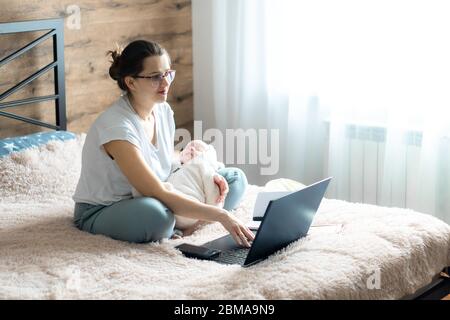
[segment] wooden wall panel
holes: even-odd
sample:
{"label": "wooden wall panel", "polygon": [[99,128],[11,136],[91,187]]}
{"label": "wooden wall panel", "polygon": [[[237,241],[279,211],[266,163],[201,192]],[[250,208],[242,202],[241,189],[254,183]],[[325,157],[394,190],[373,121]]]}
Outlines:
{"label": "wooden wall panel", "polygon": [[[108,74],[110,62],[105,52],[114,48],[116,42],[123,46],[136,39],[145,39],[157,41],[167,49],[172,59],[173,68],[177,70],[177,74],[168,97],[168,101],[174,110],[177,127],[182,127],[192,130],[193,118],[192,51],[191,0],[68,0],[56,1],[20,0],[16,1],[0,0],[0,22],[7,22],[64,17],[69,22],[71,13],[66,10],[71,4],[80,7],[80,29],[69,28],[65,23],[65,69],[68,130],[75,132],[86,132],[99,113],[106,109],[120,94],[120,90]],[[4,91],[50,61],[52,52],[51,41],[46,41],[12,64],[0,68],[0,92]],[[7,99],[12,100],[50,93],[53,87],[53,77],[51,73],[33,82]],[[54,123],[54,109],[51,104],[39,104],[4,110]],[[8,35],[0,37],[0,56],[3,57],[43,33],[34,33]],[[0,138],[45,130],[35,126],[0,117]]]}

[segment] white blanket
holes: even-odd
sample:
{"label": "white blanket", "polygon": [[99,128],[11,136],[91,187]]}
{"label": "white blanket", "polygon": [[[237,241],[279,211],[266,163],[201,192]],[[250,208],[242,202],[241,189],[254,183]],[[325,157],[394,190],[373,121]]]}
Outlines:
{"label": "white blanket", "polygon": [[[225,234],[225,230],[217,223],[203,227],[191,236],[178,240],[165,240],[161,243],[131,244],[80,231],[72,223],[73,202],[71,198],[78,176],[83,135],[77,141],[53,142],[46,146],[9,157],[0,159],[0,299],[268,299],[396,299],[412,293],[429,282],[445,266],[450,264],[450,226],[434,217],[409,210],[350,203],[336,200],[324,199],[315,220],[315,224],[342,224],[342,230],[316,228],[307,236],[255,266],[247,268],[185,258],[173,247],[183,242],[200,244]],[[256,194],[262,187],[249,186],[243,202],[234,213],[244,221],[250,221]]]}

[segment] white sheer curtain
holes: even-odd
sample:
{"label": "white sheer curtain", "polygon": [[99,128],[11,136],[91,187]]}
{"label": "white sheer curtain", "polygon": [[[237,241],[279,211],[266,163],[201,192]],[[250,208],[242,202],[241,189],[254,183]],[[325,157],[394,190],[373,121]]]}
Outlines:
{"label": "white sheer curtain", "polygon": [[366,152],[361,172],[368,169],[374,155],[363,148],[358,152],[349,141],[349,131],[355,137],[363,137],[374,128],[383,134],[383,148],[378,147],[376,157],[383,165],[377,174],[365,174],[376,177],[376,195],[371,203],[390,206],[404,206],[434,215],[450,223],[450,110],[450,46],[446,40],[450,34],[449,1],[429,0],[310,0],[193,0],[194,82],[194,118],[203,121],[203,128],[218,128],[223,131],[228,128],[279,129],[279,170],[275,175],[265,176],[260,174],[261,164],[237,164],[247,172],[250,182],[260,184],[277,177],[286,177],[310,183],[329,175],[335,177],[326,196],[348,200],[364,201],[363,197],[352,198],[352,187],[355,183],[354,153]]}

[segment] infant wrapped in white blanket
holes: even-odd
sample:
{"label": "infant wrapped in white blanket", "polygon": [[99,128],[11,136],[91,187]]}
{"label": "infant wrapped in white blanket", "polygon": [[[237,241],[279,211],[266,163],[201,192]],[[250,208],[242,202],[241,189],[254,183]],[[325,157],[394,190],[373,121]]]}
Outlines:
{"label": "infant wrapped in white blanket", "polygon": [[[214,181],[214,176],[217,175],[217,171],[224,167],[223,163],[217,161],[217,154],[213,146],[207,144],[200,140],[193,140],[187,144],[180,154],[180,165],[174,168],[167,181],[163,183],[166,189],[179,192],[195,200],[208,204],[223,207],[223,202],[217,204],[216,201],[220,195],[220,189]],[[183,230],[193,226],[198,220],[175,215],[176,221],[175,228]],[[132,190],[133,197],[137,197],[142,196],[134,187]]]}

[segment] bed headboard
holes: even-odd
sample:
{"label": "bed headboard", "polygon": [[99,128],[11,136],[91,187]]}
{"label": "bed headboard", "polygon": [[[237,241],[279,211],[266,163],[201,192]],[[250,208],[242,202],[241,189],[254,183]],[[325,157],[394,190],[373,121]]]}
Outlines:
{"label": "bed headboard", "polygon": [[[53,44],[53,61],[47,65],[0,94],[0,115],[21,121],[57,130],[66,130],[67,126],[66,113],[64,56],[64,18],[40,20],[5,23],[0,23],[0,44],[1,42],[1,36],[6,34],[49,30],[45,34],[34,40],[0,60],[0,68],[8,63],[19,57],[52,36]],[[54,73],[54,94],[4,102],[7,97],[16,92],[35,79],[52,69]],[[55,100],[55,105],[56,125],[44,122],[27,117],[21,116],[9,112],[1,111],[4,109],[52,100]]]}

